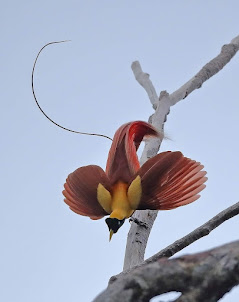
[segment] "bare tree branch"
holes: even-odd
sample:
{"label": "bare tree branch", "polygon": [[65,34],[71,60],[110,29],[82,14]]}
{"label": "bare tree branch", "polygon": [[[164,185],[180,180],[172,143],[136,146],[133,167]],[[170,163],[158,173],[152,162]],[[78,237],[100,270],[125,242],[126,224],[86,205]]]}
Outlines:
{"label": "bare tree branch", "polygon": [[[170,107],[174,105],[181,100],[185,98],[193,91],[201,87],[203,83],[222,69],[231,59],[235,55],[239,49],[239,35],[228,44],[223,46],[220,54],[204,66],[196,75],[180,88],[171,94],[169,94],[165,91],[161,92],[159,100],[156,99],[157,95],[148,74],[143,72],[138,61],[132,63],[132,68],[136,79],[146,91],[153,106],[156,110],[150,121],[156,128],[163,132],[164,124],[170,111]],[[130,268],[143,262],[145,250],[150,232],[157,215],[157,211],[136,211],[134,215],[134,221],[140,221],[143,223],[139,224],[133,222],[128,235],[124,263],[124,270],[128,270]],[[141,159],[141,164],[142,164],[151,157],[156,155],[160,147],[161,141],[158,139],[152,139],[146,143]],[[146,224],[147,228],[141,226]]]}
{"label": "bare tree branch", "polygon": [[[157,211],[151,210],[146,210],[144,211],[136,211],[133,215],[132,224],[130,230],[128,234],[123,270],[127,270],[132,267],[144,261],[145,248],[146,248],[149,235],[154,222],[157,216]],[[156,138],[146,141],[144,150],[141,157],[140,163],[141,165],[145,162],[150,158],[156,155],[158,151],[162,141],[158,138]],[[163,124],[165,116],[165,113],[162,109],[157,115],[159,119],[152,122],[151,123],[158,129],[163,133]],[[151,82],[147,76],[146,78],[147,82],[150,81],[150,83],[145,84],[149,87]],[[166,99],[164,91],[160,96]],[[138,221],[144,223],[135,223]],[[162,126],[160,129],[160,124]]]}
{"label": "bare tree branch", "polygon": [[229,63],[232,58],[237,52],[239,49],[239,36],[237,36],[230,43],[223,46],[219,55],[213,59],[202,68],[196,75],[180,88],[170,95],[170,100],[171,106],[176,104],[179,101],[187,97],[190,93],[196,89],[201,88],[202,84],[210,78],[217,73],[228,63]]}
{"label": "bare tree branch", "polygon": [[201,238],[208,235],[213,230],[227,220],[239,214],[239,202],[237,202],[237,203],[224,210],[218,214],[201,226],[182,238],[176,241],[175,242],[159,252],[153,256],[144,261],[147,263],[153,262],[163,257],[170,257]]}
{"label": "bare tree branch", "polygon": [[117,275],[111,277],[109,282],[110,284],[114,282],[123,276],[136,269],[147,264],[154,262],[164,257],[168,258],[174,255],[189,245],[203,237],[208,235],[213,230],[219,226],[224,222],[229,219],[239,214],[239,201],[237,203],[231,206],[224,210],[202,225],[190,233],[160,251],[137,266],[131,268],[125,271],[124,271]]}
{"label": "bare tree branch", "polygon": [[153,107],[155,109],[157,108],[158,104],[158,96],[154,87],[150,79],[149,78],[149,74],[143,72],[139,62],[137,61],[136,61],[132,63],[131,67],[136,79],[138,82],[146,91]]}
{"label": "bare tree branch", "polygon": [[213,302],[218,301],[223,295],[231,290],[235,286],[239,284],[239,240],[234,242],[205,252],[192,255],[188,255],[173,259],[167,259],[163,258],[159,260],[140,267],[125,275],[112,284],[93,301],[96,302],[145,302],[158,295],[173,291],[182,292],[181,296],[174,301],[181,302],[198,302],[202,301]]}

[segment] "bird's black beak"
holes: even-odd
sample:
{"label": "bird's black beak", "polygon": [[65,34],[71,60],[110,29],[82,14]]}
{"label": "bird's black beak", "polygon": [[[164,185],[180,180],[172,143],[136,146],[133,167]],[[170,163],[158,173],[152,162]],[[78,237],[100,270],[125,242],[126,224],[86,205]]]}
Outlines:
{"label": "bird's black beak", "polygon": [[125,220],[126,219],[120,220],[119,220],[116,218],[106,218],[106,220],[105,220],[110,232],[110,236],[109,240],[111,240],[113,234],[117,232],[118,230],[123,224]]}

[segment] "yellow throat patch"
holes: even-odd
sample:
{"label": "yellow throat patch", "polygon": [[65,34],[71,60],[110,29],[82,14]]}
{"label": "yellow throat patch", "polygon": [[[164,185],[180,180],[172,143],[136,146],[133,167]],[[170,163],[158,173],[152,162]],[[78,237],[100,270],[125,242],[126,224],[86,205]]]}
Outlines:
{"label": "yellow throat patch", "polygon": [[111,218],[116,218],[120,220],[130,217],[137,208],[139,204],[142,195],[142,191],[141,180],[140,176],[137,176],[132,182],[129,186],[125,183],[119,181],[114,185],[112,189],[112,194],[101,184],[98,185],[97,192],[97,197],[98,201],[104,210],[109,213]]}

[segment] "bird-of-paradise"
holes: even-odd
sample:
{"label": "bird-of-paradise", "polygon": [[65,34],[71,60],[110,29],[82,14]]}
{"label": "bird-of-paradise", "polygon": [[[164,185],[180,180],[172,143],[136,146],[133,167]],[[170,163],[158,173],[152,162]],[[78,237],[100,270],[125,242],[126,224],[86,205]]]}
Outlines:
{"label": "bird-of-paradise", "polygon": [[[86,166],[79,168],[69,175],[64,185],[65,189],[62,193],[65,197],[64,201],[69,205],[70,209],[78,214],[89,217],[95,220],[110,215],[106,220],[110,233],[110,240],[113,234],[117,232],[124,222],[126,218],[128,218],[137,210],[153,209],[154,210],[170,210],[190,203],[196,200],[201,196],[197,194],[205,187],[204,182],[208,179],[205,177],[206,172],[202,171],[203,167],[200,163],[183,156],[180,151],[172,152],[168,151],[159,154],[150,159],[140,167],[136,151],[145,136],[158,136],[162,139],[163,137],[153,126],[145,122],[139,121],[123,124],[116,132],[112,142],[105,171],[101,167],[94,165]],[[49,45],[61,43],[66,41],[49,42],[42,47],[38,53],[33,66],[32,73],[32,90],[34,98],[38,107],[48,120],[57,126],[63,129],[74,133],[104,137],[111,140],[108,136],[102,134],[82,132],[66,128],[52,120],[42,109],[37,100],[34,89],[34,73],[36,64],[39,56],[43,49]]]}
{"label": "bird-of-paradise", "polygon": [[115,133],[109,153],[105,171],[101,167],[94,165],[90,165],[79,168],[69,175],[64,186],[65,203],[69,205],[70,209],[78,214],[89,217],[95,220],[110,215],[106,220],[110,233],[110,238],[136,210],[143,210],[147,209],[158,210],[170,210],[191,203],[200,197],[199,192],[205,188],[206,172],[202,171],[203,167],[200,163],[183,156],[182,152],[163,152],[151,158],[144,164],[140,167],[139,161],[136,152],[141,142],[145,136],[162,136],[152,125],[142,121],[137,121],[124,124]]}

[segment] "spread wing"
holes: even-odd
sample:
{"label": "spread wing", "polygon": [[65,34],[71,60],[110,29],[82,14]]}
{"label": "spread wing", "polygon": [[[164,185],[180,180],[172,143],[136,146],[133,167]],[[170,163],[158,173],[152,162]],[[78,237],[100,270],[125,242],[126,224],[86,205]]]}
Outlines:
{"label": "spread wing", "polygon": [[97,199],[97,188],[100,182],[106,189],[110,191],[109,180],[102,168],[98,166],[94,165],[90,165],[79,168],[69,175],[64,186],[65,190],[62,192],[65,197],[64,202],[69,206],[71,210],[78,214],[85,216],[88,216],[92,219],[99,219],[108,214],[100,205]]}
{"label": "spread wing", "polygon": [[139,204],[138,209],[170,210],[180,206],[188,204],[196,200],[201,196],[197,194],[205,188],[204,182],[207,180],[205,171],[202,171],[203,167],[200,163],[183,156],[181,152],[172,152],[168,151],[157,155],[146,162],[140,169],[137,174],[139,174],[141,178],[142,192],[142,196]]}

